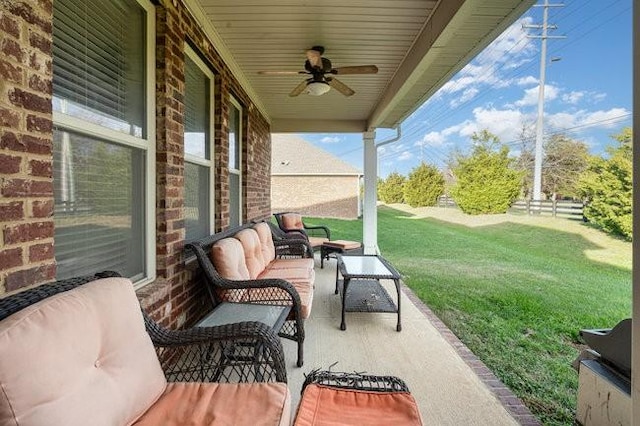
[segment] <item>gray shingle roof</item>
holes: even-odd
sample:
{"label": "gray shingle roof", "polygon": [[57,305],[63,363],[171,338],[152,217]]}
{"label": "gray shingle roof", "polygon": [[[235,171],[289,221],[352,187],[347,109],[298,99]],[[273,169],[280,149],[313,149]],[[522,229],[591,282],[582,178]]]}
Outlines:
{"label": "gray shingle roof", "polygon": [[296,174],[333,175],[337,174],[348,175],[363,175],[360,171],[354,167],[330,153],[315,146],[311,143],[304,140],[301,136],[294,134],[272,134],[272,175],[285,174]]}

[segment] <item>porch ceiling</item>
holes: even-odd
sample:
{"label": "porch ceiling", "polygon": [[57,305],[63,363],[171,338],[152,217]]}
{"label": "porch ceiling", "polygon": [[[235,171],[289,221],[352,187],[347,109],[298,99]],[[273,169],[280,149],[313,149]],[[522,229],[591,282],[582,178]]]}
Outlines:
{"label": "porch ceiling", "polygon": [[[528,8],[535,0],[325,0],[318,2],[306,0],[187,0],[188,5],[213,40],[221,54],[254,102],[270,120],[272,132],[360,132],[375,128],[391,128],[396,126],[439,88]],[[380,69],[376,75],[343,75],[339,79],[356,91],[355,95],[346,97],[332,89],[327,94],[317,97],[303,94],[293,98],[287,95],[305,76],[269,76],[257,74],[262,70],[280,70],[295,71],[303,69],[305,51],[315,45],[325,46],[325,56],[332,61],[334,67],[375,64]]]}

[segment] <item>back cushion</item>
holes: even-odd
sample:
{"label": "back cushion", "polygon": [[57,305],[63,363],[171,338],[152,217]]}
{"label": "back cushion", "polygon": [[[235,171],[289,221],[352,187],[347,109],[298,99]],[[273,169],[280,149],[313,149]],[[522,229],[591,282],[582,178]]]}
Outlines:
{"label": "back cushion", "polygon": [[282,223],[286,230],[304,229],[301,215],[296,213],[286,213],[281,216]]}
{"label": "back cushion", "polygon": [[245,260],[243,248],[240,242],[234,238],[224,238],[213,245],[211,253],[211,259],[213,264],[220,275],[224,278],[232,280],[248,280],[250,277]]}
{"label": "back cushion", "polygon": [[275,249],[271,229],[269,225],[264,222],[256,224],[253,228],[256,232],[259,238],[261,246],[263,258],[266,266],[275,259]]}
{"label": "back cushion", "polygon": [[265,261],[262,252],[262,247],[257,232],[252,229],[243,229],[235,234],[234,236],[242,245],[244,252],[245,260],[251,279],[255,279],[265,268]]}
{"label": "back cushion", "polygon": [[123,278],[109,278],[92,282],[41,301],[15,314],[0,322],[0,381],[2,388],[0,395],[0,424],[27,426],[46,425],[85,426],[89,424],[99,426],[130,424],[143,414],[162,394],[166,386],[166,381],[151,341],[145,330],[139,304],[130,280]]}

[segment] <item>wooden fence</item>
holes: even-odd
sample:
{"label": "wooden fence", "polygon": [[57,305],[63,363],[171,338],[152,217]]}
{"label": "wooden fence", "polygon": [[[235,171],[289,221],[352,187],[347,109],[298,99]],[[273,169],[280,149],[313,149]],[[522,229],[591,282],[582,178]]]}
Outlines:
{"label": "wooden fence", "polygon": [[[526,200],[516,200],[507,213],[516,214],[538,215],[569,218],[569,219],[584,220],[583,213],[583,205],[581,202],[567,201],[560,201],[544,200],[540,201]],[[443,195],[437,198],[437,207],[453,208],[457,208],[455,201],[449,196]]]}
{"label": "wooden fence", "polygon": [[584,220],[583,213],[583,203],[581,202],[570,201],[538,200],[519,200],[513,203],[508,213],[535,215],[549,215],[555,217],[562,217],[579,220]]}

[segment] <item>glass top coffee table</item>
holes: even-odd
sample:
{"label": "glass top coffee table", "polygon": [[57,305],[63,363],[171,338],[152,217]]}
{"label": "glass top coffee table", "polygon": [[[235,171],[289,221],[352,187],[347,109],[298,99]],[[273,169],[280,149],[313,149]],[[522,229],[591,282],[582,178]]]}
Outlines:
{"label": "glass top coffee table", "polygon": [[[350,256],[337,254],[338,266],[336,270],[336,286],[335,293],[338,294],[341,289],[342,297],[341,330],[346,330],[345,312],[378,312],[397,313],[397,331],[401,331],[400,300],[400,282],[401,276],[391,264],[381,256],[377,255]],[[380,282],[381,279],[393,280],[396,288],[397,296],[397,303],[394,302]],[[338,280],[341,273],[343,280]]]}

